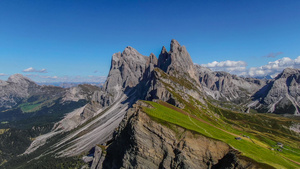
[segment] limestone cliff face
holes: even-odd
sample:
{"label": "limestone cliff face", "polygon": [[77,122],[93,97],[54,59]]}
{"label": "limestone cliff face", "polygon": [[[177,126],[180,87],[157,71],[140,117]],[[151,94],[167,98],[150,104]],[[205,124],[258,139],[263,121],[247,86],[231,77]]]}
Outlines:
{"label": "limestone cliff face", "polygon": [[112,56],[111,67],[107,80],[104,86],[105,91],[107,91],[110,93],[114,94],[118,88],[134,87],[135,86],[139,83],[140,78],[142,77],[144,73],[146,68],[146,64],[148,60],[148,57],[142,55],[133,48],[131,47],[126,47],[124,51],[121,53],[116,53]]}
{"label": "limestone cliff face", "polygon": [[171,42],[170,46],[170,50],[168,53],[165,47],[162,48],[161,53],[158,60],[158,67],[167,73],[171,75],[175,76],[178,74],[182,75],[182,73],[185,73],[195,80],[197,80],[195,73],[194,65],[190,56],[185,47],[186,46],[181,46],[177,41],[173,39]]}
{"label": "limestone cliff face", "polygon": [[[111,66],[107,80],[104,86],[102,91],[95,92],[92,100],[99,103],[102,107],[106,107],[112,104],[118,96],[119,97],[127,89],[133,89],[136,93],[136,97],[140,99],[147,99],[151,97],[149,93],[154,91],[152,90],[160,84],[156,84],[154,68],[158,67],[167,73],[175,77],[183,77],[193,83],[198,82],[198,78],[196,77],[195,68],[190,56],[185,47],[180,45],[176,40],[172,40],[170,45],[171,49],[168,53],[164,46],[158,59],[157,59],[155,55],[151,53],[149,57],[144,56],[131,47],[126,47],[122,53],[115,53],[112,58]],[[152,95],[154,99],[155,98],[162,98],[157,96]],[[159,86],[157,90],[160,90]]]}
{"label": "limestone cliff face", "polygon": [[266,113],[289,114],[300,115],[300,70],[298,69],[287,68],[274,79],[268,81],[259,79],[251,78],[245,78],[236,76],[229,73],[217,71],[213,71],[207,68],[196,65],[196,74],[206,94],[217,100],[223,100],[231,102],[234,104],[245,104],[249,107],[253,108],[262,113]]}
{"label": "limestone cliff face", "polygon": [[272,113],[285,114],[287,113],[296,115],[300,115],[300,70],[298,69],[287,68],[274,79],[269,81],[267,85],[262,88],[253,96],[255,101],[257,101],[254,107],[263,111]]}
{"label": "limestone cliff face", "polygon": [[101,91],[99,87],[87,84],[83,84],[81,85],[80,85],[66,89],[65,95],[64,96],[63,101],[78,101],[83,99],[86,100],[91,100],[95,92]]}
{"label": "limestone cliff face", "polygon": [[101,107],[107,107],[114,103],[125,91],[126,89],[130,88],[134,88],[142,79],[147,68],[151,65],[153,70],[153,63],[157,64],[157,59],[152,53],[149,57],[141,55],[138,51],[133,48],[129,46],[124,49],[122,53],[120,52],[113,54],[111,62],[111,67],[109,72],[108,77],[103,87],[103,91],[96,91],[92,97],[92,101],[97,103],[101,105]]}
{"label": "limestone cliff face", "polygon": [[263,80],[248,78],[244,78],[236,76],[226,72],[214,71],[211,70],[207,68],[196,65],[197,74],[200,82],[203,87],[206,94],[214,98],[214,99],[221,100],[232,101],[239,104],[250,100],[253,94],[256,92],[266,84],[267,83]]}
{"label": "limestone cliff face", "polygon": [[138,51],[133,48],[129,46],[124,49],[122,53],[120,52],[113,54],[111,62],[111,67],[109,72],[108,77],[102,89],[103,90],[98,90],[93,93],[91,97],[91,102],[86,105],[81,115],[82,119],[86,120],[92,118],[106,108],[110,106],[123,96],[126,89],[131,89],[135,87],[140,82],[143,77],[147,68],[151,66],[153,71],[153,63],[157,64],[157,59],[152,53],[149,57],[141,55]]}
{"label": "limestone cliff face", "polygon": [[[153,120],[138,107],[144,104],[140,102],[134,106],[128,113],[126,118],[121,123],[115,138],[115,140],[107,149],[106,154],[101,155],[106,157],[101,166],[98,160],[94,160],[97,165],[93,163],[93,166],[99,166],[96,168],[150,168],[218,168],[221,166],[224,168],[257,168],[256,164],[247,161],[247,160],[240,158],[238,153],[225,143],[207,138],[198,134],[193,133],[182,128],[174,125],[168,127]],[[96,159],[102,159],[99,157]]]}

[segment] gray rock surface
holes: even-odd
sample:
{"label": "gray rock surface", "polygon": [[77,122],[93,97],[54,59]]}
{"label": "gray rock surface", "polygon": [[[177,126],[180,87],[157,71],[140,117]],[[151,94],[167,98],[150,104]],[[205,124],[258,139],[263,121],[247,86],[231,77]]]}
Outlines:
{"label": "gray rock surface", "polygon": [[60,87],[51,86],[47,86],[43,85],[43,86],[38,85],[33,81],[26,77],[20,74],[16,74],[9,77],[7,81],[0,81],[0,109],[6,109],[11,108],[18,105],[18,104],[32,96],[46,99],[50,100],[56,98],[62,98],[62,102],[70,101],[74,101],[76,102],[83,99],[86,100],[90,100],[95,90],[100,90],[100,88],[95,86],[85,84],[83,85],[79,85],[75,87],[65,89]]}
{"label": "gray rock surface", "polygon": [[[55,145],[53,149],[58,149],[63,146],[72,139],[72,145],[59,153],[59,156],[73,156],[89,150],[97,144],[101,144],[111,139],[114,131],[122,120],[128,108],[137,98],[139,96],[135,88],[142,79],[145,73],[146,69],[149,71],[154,69],[154,67],[157,63],[157,58],[152,54],[148,57],[142,55],[131,47],[126,47],[122,53],[115,53],[112,58],[112,63],[108,78],[102,90],[95,90],[93,94],[90,96],[80,88],[71,88],[67,94],[69,100],[74,100],[77,98],[90,98],[90,102],[82,108],[81,112],[75,111],[66,116],[66,117],[55,125],[54,131],[68,131],[77,127],[76,131],[68,135]],[[89,124],[83,124],[89,120]]]}
{"label": "gray rock surface", "polygon": [[93,161],[92,162],[91,169],[102,169],[102,164],[105,158],[105,154],[99,146],[96,146],[95,148]]}
{"label": "gray rock surface", "polygon": [[253,94],[254,94],[266,84],[267,83],[263,80],[256,79],[250,78],[244,78],[225,72],[217,71],[213,71],[207,68],[197,65],[195,65],[197,72],[198,77],[200,82],[203,87],[206,94],[212,97],[217,100],[220,100],[231,101],[238,104],[243,103],[249,102]]}
{"label": "gray rock surface", "polygon": [[256,104],[253,104],[253,107],[259,110],[266,112],[281,114],[289,114],[300,115],[300,70],[298,69],[286,68],[283,72],[279,74],[276,78],[271,80],[253,96],[255,101],[257,101]]}
{"label": "gray rock surface", "polygon": [[93,85],[85,84],[80,84],[82,85],[77,85],[77,86],[66,89],[66,91],[62,100],[65,102],[66,101],[76,101],[76,102],[83,99],[84,100],[91,100],[95,92],[98,92],[102,90],[98,87]]}
{"label": "gray rock surface", "polygon": [[140,79],[145,71],[148,58],[148,57],[142,55],[133,48],[128,46],[125,49],[122,53],[117,53],[113,54],[111,64],[111,68],[106,82],[104,85],[104,90],[113,95],[115,95],[117,89],[118,91],[121,87],[121,89],[125,89],[128,87],[132,87],[136,86],[139,82]]}
{"label": "gray rock surface", "polygon": [[[107,168],[111,169],[118,168],[142,168],[146,169],[159,168],[212,168],[216,167],[241,168],[257,168],[256,164],[239,158],[238,153],[225,143],[207,138],[203,136],[196,134],[174,125],[174,130],[167,127],[154,121],[144,113],[141,110],[137,104],[136,106],[129,111],[126,118],[121,122],[115,141],[106,149],[107,151],[106,157],[103,163],[103,168]],[[228,156],[233,156],[229,158]]]}
{"label": "gray rock surface", "polygon": [[40,91],[40,87],[34,82],[20,74],[17,74],[10,76],[7,81],[0,81],[0,108],[7,109],[7,108],[11,108],[16,105],[24,99],[28,97],[30,95],[34,93],[38,93]]}
{"label": "gray rock surface", "polygon": [[158,67],[169,74],[175,76],[185,73],[195,80],[197,80],[195,72],[194,65],[190,56],[185,47],[186,46],[181,46],[176,40],[172,39],[170,46],[170,50],[168,53],[165,47],[162,48],[161,53],[159,56],[158,63]]}

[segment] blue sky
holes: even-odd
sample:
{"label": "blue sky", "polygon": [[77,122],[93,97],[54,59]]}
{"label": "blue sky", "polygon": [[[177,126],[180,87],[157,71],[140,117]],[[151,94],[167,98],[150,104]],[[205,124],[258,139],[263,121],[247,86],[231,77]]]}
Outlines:
{"label": "blue sky", "polygon": [[121,51],[127,46],[131,46],[138,50],[141,54],[149,56],[152,51],[157,57],[163,45],[169,49],[169,44],[172,38],[178,40],[180,44],[185,45],[195,63],[209,67],[214,70],[223,70],[238,74],[249,75],[262,75],[273,74],[285,67],[291,67],[300,68],[300,46],[300,1],[275,0],[269,1],[243,0],[233,1],[229,0],[209,1],[148,1],[144,0],[136,1],[121,1],[48,0],[0,0],[0,79],[6,80],[10,74],[21,73],[37,81],[98,81],[108,74],[112,54]]}

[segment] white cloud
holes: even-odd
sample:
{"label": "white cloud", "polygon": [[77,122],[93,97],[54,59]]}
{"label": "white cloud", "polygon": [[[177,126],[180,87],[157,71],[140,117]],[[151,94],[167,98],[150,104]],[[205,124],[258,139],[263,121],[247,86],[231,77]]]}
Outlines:
{"label": "white cloud", "polygon": [[47,70],[45,69],[37,70],[32,67],[26,69],[24,69],[23,72],[32,72],[43,73],[47,73]]}
{"label": "white cloud", "polygon": [[0,76],[6,76],[8,75],[4,73],[0,73]]}
{"label": "white cloud", "polygon": [[46,76],[34,74],[27,74],[26,76],[31,78],[33,80],[37,82],[72,82],[76,83],[79,82],[96,83],[100,83],[105,82],[106,78],[106,76],[92,76],[94,75],[86,76]]}
{"label": "white cloud", "polygon": [[246,66],[247,66],[246,62],[240,61],[230,61],[230,60],[219,62],[215,61],[211,63],[201,65],[209,68],[215,71],[224,71],[242,76],[259,77],[263,77],[270,76],[273,78],[277,76],[280,73],[286,68],[296,68],[300,69],[300,57],[299,55],[296,59],[292,59],[288,57],[284,57],[273,62],[269,62],[268,64],[258,67],[252,67],[247,69]]}
{"label": "white cloud", "polygon": [[258,67],[253,67],[249,69],[248,74],[249,76],[254,77],[259,77],[270,76],[273,78],[277,76],[280,73],[286,68],[300,68],[300,56],[299,56],[295,59],[294,60],[288,57],[284,57],[273,62],[269,62],[268,64]]}
{"label": "white cloud", "polygon": [[219,62],[215,61],[207,64],[202,64],[201,66],[207,67],[215,71],[225,71],[230,73],[239,74],[246,70],[247,63],[243,61],[236,61],[226,60],[228,61],[223,61]]}

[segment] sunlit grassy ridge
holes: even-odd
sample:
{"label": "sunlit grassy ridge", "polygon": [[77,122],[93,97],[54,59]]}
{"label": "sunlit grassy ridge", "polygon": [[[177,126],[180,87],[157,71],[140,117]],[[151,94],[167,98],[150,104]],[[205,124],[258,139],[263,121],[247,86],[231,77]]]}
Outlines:
{"label": "sunlit grassy ridge", "polygon": [[225,130],[214,125],[208,122],[202,121],[195,116],[187,114],[188,113],[181,112],[175,107],[171,105],[166,106],[166,103],[161,103],[151,102],[147,101],[146,103],[150,104],[153,108],[143,107],[143,111],[147,113],[150,116],[163,121],[180,126],[189,130],[197,132],[205,136],[215,139],[220,140],[228,144],[232,147],[238,150],[243,153],[243,155],[253,159],[258,162],[268,164],[276,168],[300,168],[300,166],[288,160],[283,158],[282,156],[289,158],[293,158],[293,160],[297,161],[299,157],[296,153],[290,153],[289,151],[285,151],[281,153],[271,150],[267,143],[256,140],[253,142],[248,139],[242,137],[242,140],[236,140],[235,138],[240,131],[236,131],[234,132]]}
{"label": "sunlit grassy ridge", "polygon": [[[251,142],[266,148],[274,150],[274,153],[278,153],[288,158],[297,162],[300,162],[300,139],[299,135],[289,129],[290,125],[296,123],[300,123],[300,119],[293,118],[293,119],[271,114],[245,113],[236,112],[231,110],[243,110],[246,108],[236,104],[226,102],[226,109],[217,102],[211,100],[202,95],[203,92],[201,88],[191,87],[192,86],[196,86],[197,83],[187,75],[184,79],[167,74],[159,69],[155,69],[160,76],[158,79],[171,94],[173,99],[180,103],[183,108],[184,112],[189,113],[189,115],[203,120],[216,127],[236,135],[250,137]],[[187,89],[191,93],[197,93],[203,98],[199,100],[192,96],[186,93]],[[171,107],[167,104],[160,102],[164,106],[175,110],[175,106]],[[285,144],[282,148],[277,146],[278,141]],[[181,112],[181,109],[176,108],[176,111]],[[283,152],[277,152],[278,149]]]}

